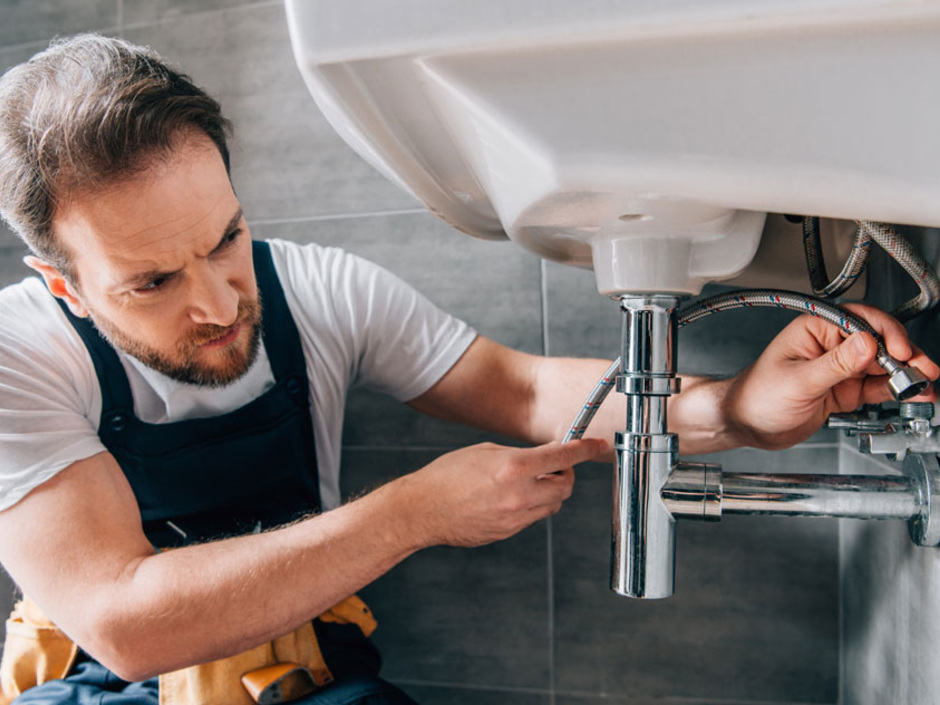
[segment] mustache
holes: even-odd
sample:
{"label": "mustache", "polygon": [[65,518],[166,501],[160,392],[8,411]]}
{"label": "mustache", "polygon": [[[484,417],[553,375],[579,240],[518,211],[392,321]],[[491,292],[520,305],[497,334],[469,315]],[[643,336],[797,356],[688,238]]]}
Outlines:
{"label": "mustache", "polygon": [[256,326],[261,321],[261,307],[260,300],[240,301],[238,305],[236,321],[228,326],[221,326],[213,324],[203,324],[188,333],[184,339],[180,341],[180,348],[191,349],[216,340],[228,334],[240,325],[245,324]]}

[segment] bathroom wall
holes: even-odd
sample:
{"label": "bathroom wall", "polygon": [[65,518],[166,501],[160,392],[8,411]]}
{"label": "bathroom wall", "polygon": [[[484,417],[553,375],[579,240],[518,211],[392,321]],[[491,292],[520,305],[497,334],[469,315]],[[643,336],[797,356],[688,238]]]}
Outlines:
{"label": "bathroom wall", "polygon": [[[836,522],[731,517],[718,525],[682,524],[679,531],[676,597],[662,602],[628,601],[608,592],[610,469],[603,464],[579,467],[576,491],[561,513],[504,542],[473,550],[438,548],[415,555],[363,591],[381,621],[376,638],[385,654],[384,674],[428,705],[478,703],[534,705],[835,703],[839,696],[840,650],[839,528]],[[616,306],[596,295],[591,274],[544,263],[511,245],[477,241],[451,230],[363,163],[333,132],[315,108],[293,64],[281,3],[232,0],[0,0],[0,69],[26,59],[55,35],[93,29],[150,45],[180,65],[219,99],[235,123],[234,182],[255,236],[338,245],[379,262],[491,338],[530,352],[611,357],[618,353],[620,320]],[[417,468],[450,449],[494,437],[429,420],[389,400],[355,392],[347,409],[343,466],[345,488],[349,494]],[[784,312],[744,310],[682,331],[679,363],[683,371],[727,375],[743,368],[790,317]],[[774,454],[744,450],[711,457],[730,471],[763,470],[836,472],[840,450],[835,435],[823,433],[798,448]],[[20,262],[24,249],[11,234],[0,234],[0,285],[28,274]]]}
{"label": "bathroom wall", "polygon": [[[843,683],[843,701],[848,705],[880,705],[884,703],[931,705],[937,702],[940,691],[940,671],[936,666],[935,655],[940,647],[940,549],[918,547],[910,539],[903,522],[869,522],[842,520],[840,536],[844,678]],[[870,276],[880,282],[880,287],[871,290],[867,299],[889,311],[915,293],[906,276],[880,255],[870,268]],[[840,465],[844,474],[891,474],[901,472],[901,463],[888,461],[885,457],[859,454],[856,439],[845,438],[840,447]],[[909,324],[912,338],[936,360],[940,359],[940,320],[936,312],[926,314]],[[940,235],[938,230],[908,228],[903,231],[936,266]]]}

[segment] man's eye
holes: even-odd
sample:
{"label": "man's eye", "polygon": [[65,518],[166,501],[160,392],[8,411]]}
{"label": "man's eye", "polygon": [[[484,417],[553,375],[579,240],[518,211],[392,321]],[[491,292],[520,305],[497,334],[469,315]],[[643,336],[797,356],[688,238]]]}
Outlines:
{"label": "man's eye", "polygon": [[134,289],[134,293],[150,293],[158,290],[168,281],[168,277],[159,277],[140,287]]}
{"label": "man's eye", "polygon": [[225,236],[221,245],[226,246],[232,244],[237,240],[242,233],[242,231],[240,228],[236,228]]}

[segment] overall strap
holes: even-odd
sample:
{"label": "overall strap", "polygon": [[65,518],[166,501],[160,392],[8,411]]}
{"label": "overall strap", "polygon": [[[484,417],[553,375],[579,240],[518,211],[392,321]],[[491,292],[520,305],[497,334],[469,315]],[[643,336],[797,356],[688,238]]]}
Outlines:
{"label": "overall strap", "polygon": [[[82,318],[74,315],[60,298],[56,297],[56,300],[69,322],[81,338],[92,360],[102,395],[102,411],[110,409],[132,412],[134,405],[130,385],[118,355],[115,350],[105,339],[89,318]],[[112,370],[121,374],[108,374]]]}
{"label": "overall strap", "polygon": [[279,380],[291,375],[301,374],[305,375],[306,363],[299,334],[290,312],[286,298],[275,268],[269,243],[255,240],[252,244],[254,267],[263,309],[262,326],[262,335],[275,379]]}

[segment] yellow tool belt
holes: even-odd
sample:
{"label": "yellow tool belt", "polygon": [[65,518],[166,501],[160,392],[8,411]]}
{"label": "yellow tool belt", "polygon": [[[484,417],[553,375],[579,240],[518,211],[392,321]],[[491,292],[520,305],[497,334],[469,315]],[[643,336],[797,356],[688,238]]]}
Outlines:
{"label": "yellow tool belt", "polygon": [[[293,631],[274,640],[233,656],[161,675],[159,679],[159,699],[161,705],[248,705],[283,702],[305,695],[333,680],[324,659],[312,625],[309,621]],[[78,654],[78,647],[40,611],[33,601],[25,598],[18,602],[6,624],[6,636],[0,667],[0,705],[7,705],[25,690],[48,681],[66,677]],[[378,624],[361,598],[352,595],[319,616],[320,621],[357,625],[367,638]]]}

